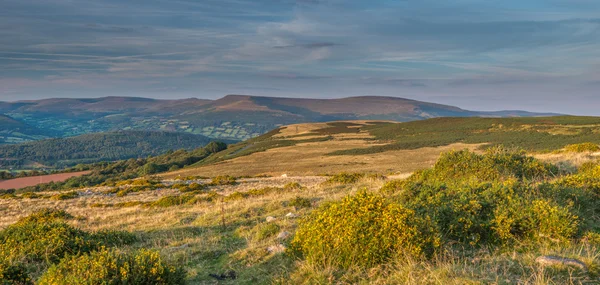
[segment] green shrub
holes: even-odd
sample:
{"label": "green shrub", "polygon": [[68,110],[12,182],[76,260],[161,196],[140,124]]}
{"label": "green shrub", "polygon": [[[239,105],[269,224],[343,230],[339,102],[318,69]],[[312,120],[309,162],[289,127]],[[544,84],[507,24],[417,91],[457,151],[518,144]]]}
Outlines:
{"label": "green shrub", "polygon": [[577,189],[568,188],[548,183],[536,183],[541,178],[550,179],[555,170],[554,166],[543,163],[519,153],[509,152],[502,149],[494,149],[482,155],[465,151],[444,153],[433,168],[415,173],[405,181],[389,183],[381,189],[385,192],[396,193],[393,199],[405,207],[413,210],[423,219],[429,220],[446,243],[459,243],[470,246],[495,245],[507,246],[516,241],[538,241],[545,239],[556,241],[566,241],[576,236],[584,224],[581,216],[593,217],[598,197]]}
{"label": "green shrub", "polygon": [[205,194],[197,195],[193,197],[193,198],[186,202],[186,204],[190,205],[195,204],[206,202],[214,202],[219,199],[222,199],[223,196],[214,191],[212,191]]}
{"label": "green shrub", "polygon": [[52,200],[65,200],[74,199],[79,197],[79,194],[75,191],[71,191],[69,192],[61,193],[53,195],[49,198]]}
{"label": "green shrub", "polygon": [[364,177],[364,174],[356,173],[340,173],[329,177],[326,181],[326,183],[337,184],[352,184],[358,182],[359,180],[360,179]]}
{"label": "green shrub", "polygon": [[43,196],[39,194],[32,192],[28,192],[21,194],[22,199],[23,198],[32,199],[42,198]]}
{"label": "green shrub", "polygon": [[169,207],[174,206],[183,205],[187,203],[193,199],[195,197],[192,195],[176,195],[172,196],[165,196],[149,204],[148,205],[152,207]]}
{"label": "green shrub", "polygon": [[272,223],[261,223],[263,224],[258,224],[254,229],[255,233],[253,238],[257,241],[261,241],[266,239],[275,235],[280,231],[280,227],[276,224]]}
{"label": "green shrub", "polygon": [[63,210],[46,208],[37,211],[33,213],[26,217],[20,219],[17,223],[48,223],[56,221],[62,221],[74,219],[74,216]]}
{"label": "green shrub", "polygon": [[102,231],[95,233],[90,233],[73,227],[65,223],[65,220],[72,219],[71,215],[63,211],[46,209],[35,213],[0,231],[0,261],[4,261],[10,264],[22,264],[39,270],[56,263],[66,255],[75,255],[90,252],[104,246],[118,246],[132,243],[137,240],[133,234],[125,232],[111,231]]}
{"label": "green shrub", "polygon": [[213,178],[211,182],[212,185],[234,185],[237,183],[237,179],[236,178],[232,176],[227,175],[225,176],[218,176]]}
{"label": "green shrub", "polygon": [[484,181],[504,180],[514,178],[521,180],[534,180],[552,177],[558,173],[558,168],[551,164],[542,162],[532,157],[527,157],[523,151],[511,151],[501,147],[494,147],[489,149],[482,155],[471,152],[467,150],[459,151],[452,151],[442,154],[432,169],[419,172],[419,175],[426,179],[433,180],[456,180],[456,179]]}
{"label": "green shrub", "polygon": [[236,191],[227,196],[226,196],[222,199],[225,201],[230,201],[241,200],[250,196],[251,195],[245,192],[240,192]]}
{"label": "green shrub", "polygon": [[312,207],[312,202],[310,199],[297,196],[288,203],[288,207],[289,206],[297,208],[308,208]]}
{"label": "green shrub", "polygon": [[8,200],[11,199],[18,199],[22,198],[12,193],[6,193],[8,194],[4,194],[0,195],[0,199]]}
{"label": "green shrub", "polygon": [[171,187],[177,189],[181,192],[190,192],[204,190],[207,188],[207,185],[196,183],[187,184],[179,183],[181,184],[176,184]]}
{"label": "green shrub", "polygon": [[291,191],[292,190],[298,190],[302,189],[302,187],[300,183],[296,182],[290,182],[286,184],[285,184],[283,188],[285,190]]}
{"label": "green shrub", "polygon": [[75,254],[83,252],[88,252],[96,248],[97,244],[93,242],[89,233],[80,230],[72,227],[62,222],[28,222],[15,224],[8,227],[0,233],[0,257],[16,262],[31,263],[46,263],[46,264],[58,262],[61,258],[67,254]]}
{"label": "green shrub", "polygon": [[114,250],[104,250],[84,255],[68,257],[64,259],[58,264],[51,267],[40,279],[38,285],[50,284],[54,285],[97,284],[129,284],[133,285],[152,284],[185,284],[185,273],[183,269],[176,267],[165,262],[158,252],[143,249],[132,253],[125,253]]}
{"label": "green shrub", "polygon": [[387,195],[395,194],[403,188],[404,188],[405,184],[404,180],[393,180],[386,182],[380,190],[381,193]]}
{"label": "green shrub", "polygon": [[397,204],[389,203],[382,196],[365,192],[361,192],[354,196],[348,196],[341,201],[327,204],[314,211],[300,223],[291,247],[292,251],[300,253],[310,261],[325,264],[337,265],[346,268],[353,265],[374,266],[383,263],[396,254],[402,252],[414,255],[419,255],[425,252],[432,252],[437,245],[436,238],[427,228],[427,222],[414,219],[415,212]]}
{"label": "green shrub", "polygon": [[580,153],[583,152],[596,152],[600,151],[600,145],[594,143],[586,142],[587,143],[571,144],[564,147],[565,151],[572,152]]}
{"label": "green shrub", "polygon": [[15,265],[0,261],[0,284],[5,285],[10,285],[8,284],[17,285],[33,285],[32,279],[30,277],[25,266],[21,264]]}

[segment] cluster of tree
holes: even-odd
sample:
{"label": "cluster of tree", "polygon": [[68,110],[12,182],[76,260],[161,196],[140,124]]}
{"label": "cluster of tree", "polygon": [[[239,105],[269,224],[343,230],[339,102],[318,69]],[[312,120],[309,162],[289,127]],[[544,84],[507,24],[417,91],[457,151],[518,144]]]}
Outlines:
{"label": "cluster of tree", "polygon": [[22,169],[27,163],[34,162],[57,168],[69,167],[78,164],[86,164],[102,161],[111,161],[160,155],[175,147],[183,149],[190,150],[211,141],[206,137],[192,134],[145,131],[121,131],[117,132],[90,134],[70,138],[52,139],[15,145],[8,145],[0,146],[0,157],[5,158],[0,162],[0,166]]}
{"label": "cluster of tree", "polygon": [[146,158],[123,160],[115,162],[102,162],[91,165],[80,165],[75,168],[87,168],[93,172],[88,175],[71,178],[63,182],[41,184],[34,186],[21,189],[18,192],[30,192],[41,191],[60,190],[101,185],[113,185],[119,181],[150,175],[181,168],[194,164],[206,158],[212,154],[219,152],[227,148],[227,144],[220,142],[211,142],[205,146],[189,151],[183,150],[171,151],[159,156]]}

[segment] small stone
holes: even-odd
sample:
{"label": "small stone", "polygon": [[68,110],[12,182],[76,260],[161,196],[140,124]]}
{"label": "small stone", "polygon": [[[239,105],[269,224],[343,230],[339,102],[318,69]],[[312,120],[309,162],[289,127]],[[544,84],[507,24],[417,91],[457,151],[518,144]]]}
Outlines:
{"label": "small stone", "polygon": [[286,248],[284,245],[280,244],[272,246],[271,246],[267,248],[267,251],[270,253],[281,253],[285,252]]}
{"label": "small stone", "polygon": [[296,218],[299,216],[291,212],[287,214],[286,217],[289,218]]}
{"label": "small stone", "polygon": [[286,231],[282,231],[282,232],[278,234],[277,239],[281,239],[284,240],[291,236],[291,233],[290,233]]}
{"label": "small stone", "polygon": [[282,178],[286,178],[289,176],[286,174],[281,175]]}
{"label": "small stone", "polygon": [[271,216],[269,216],[266,218],[266,222],[272,222],[276,220],[276,218]]}
{"label": "small stone", "polygon": [[537,258],[536,257],[536,262],[543,266],[554,266],[558,265],[563,266],[569,266],[576,267],[582,270],[587,271],[587,265],[581,261],[576,259],[567,258],[556,256],[541,256]]}

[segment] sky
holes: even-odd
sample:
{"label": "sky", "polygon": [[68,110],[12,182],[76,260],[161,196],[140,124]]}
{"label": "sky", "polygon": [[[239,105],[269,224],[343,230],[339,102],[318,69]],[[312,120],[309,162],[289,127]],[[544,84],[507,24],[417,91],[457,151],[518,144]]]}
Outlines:
{"label": "sky", "polygon": [[287,97],[332,98],[372,95],[401,97],[453,105],[472,110],[489,110],[514,109],[600,116],[600,24],[600,0],[396,0],[196,0],[1,0],[0,5],[0,101],[65,97],[135,96],[167,99],[192,97],[215,99],[228,94],[242,94]]}

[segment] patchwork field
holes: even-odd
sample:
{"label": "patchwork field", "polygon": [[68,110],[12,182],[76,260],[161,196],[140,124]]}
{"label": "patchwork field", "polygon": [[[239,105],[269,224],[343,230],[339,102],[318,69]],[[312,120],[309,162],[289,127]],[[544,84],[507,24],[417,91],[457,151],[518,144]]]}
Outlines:
{"label": "patchwork field", "polygon": [[62,182],[68,179],[73,177],[77,177],[89,174],[91,171],[82,171],[80,172],[76,172],[55,174],[49,175],[38,176],[26,177],[0,181],[0,190],[7,189],[16,189],[33,186],[40,184],[54,182]]}

